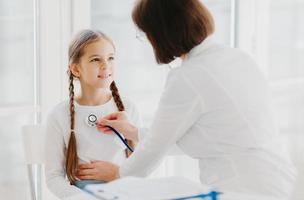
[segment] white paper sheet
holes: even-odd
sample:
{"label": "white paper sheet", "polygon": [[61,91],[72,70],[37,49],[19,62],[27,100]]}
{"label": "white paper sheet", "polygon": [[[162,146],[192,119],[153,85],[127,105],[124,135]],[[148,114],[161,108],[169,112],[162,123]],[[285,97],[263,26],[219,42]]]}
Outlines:
{"label": "white paper sheet", "polygon": [[85,188],[94,194],[94,195],[103,199],[136,200],[143,200],[141,199],[149,200],[172,199],[186,196],[190,196],[203,193],[209,193],[210,189],[192,181],[185,178],[179,177],[173,177],[153,179],[147,179],[131,177],[126,177],[107,184],[89,185]]}

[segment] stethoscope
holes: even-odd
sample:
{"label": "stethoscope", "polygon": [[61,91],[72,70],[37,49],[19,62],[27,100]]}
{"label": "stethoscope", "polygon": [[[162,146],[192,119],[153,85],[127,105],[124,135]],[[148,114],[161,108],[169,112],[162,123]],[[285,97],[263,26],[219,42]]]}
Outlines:
{"label": "stethoscope", "polygon": [[[133,152],[133,149],[128,145],[127,141],[117,130],[110,126],[105,126],[107,127],[113,131],[124,144],[127,148],[129,150],[132,152]],[[97,119],[98,120],[96,115],[92,114],[90,114],[86,119],[86,124],[91,127],[96,127],[97,123]]]}

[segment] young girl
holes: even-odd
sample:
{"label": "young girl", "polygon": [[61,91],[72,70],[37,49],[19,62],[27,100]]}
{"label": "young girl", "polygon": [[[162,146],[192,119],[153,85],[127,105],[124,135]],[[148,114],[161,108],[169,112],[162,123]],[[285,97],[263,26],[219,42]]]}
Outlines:
{"label": "young girl", "polygon": [[[82,30],[74,39],[71,43],[69,49],[69,101],[65,101],[57,105],[50,113],[47,119],[46,124],[47,139],[46,140],[46,181],[49,188],[54,194],[60,198],[68,197],[76,194],[80,192],[79,188],[83,187],[83,183],[93,183],[98,182],[98,168],[82,169],[87,170],[85,174],[78,173],[78,169],[85,163],[91,163],[97,166],[98,160],[109,161],[119,164],[130,155],[130,151],[127,150],[121,140],[114,134],[108,134],[108,129],[100,128],[90,121],[93,116],[93,121],[115,111],[125,111],[129,118],[135,125],[139,126],[139,116],[135,107],[132,103],[126,100],[122,101],[114,81],[115,69],[115,48],[113,43],[110,38],[98,31],[88,30]],[[138,140],[137,131],[130,133],[123,133],[129,145],[134,148],[135,144]],[[74,96],[74,80],[76,79],[80,81],[81,92],[79,96]]]}

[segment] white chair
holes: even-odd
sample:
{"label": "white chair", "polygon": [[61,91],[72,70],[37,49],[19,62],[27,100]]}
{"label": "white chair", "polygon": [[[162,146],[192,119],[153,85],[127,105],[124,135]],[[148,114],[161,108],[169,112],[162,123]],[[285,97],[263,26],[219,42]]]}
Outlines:
{"label": "white chair", "polygon": [[[38,125],[26,125],[22,127],[22,136],[26,162],[28,169],[28,175],[30,183],[30,187],[32,200],[59,200],[59,198],[57,197],[47,189],[44,173],[45,155],[45,127],[41,125],[37,124]],[[82,195],[74,196],[69,199],[80,199],[82,200],[87,199],[92,199],[86,196],[89,196],[84,194]],[[68,200],[69,198],[65,199]]]}
{"label": "white chair", "polygon": [[39,125],[26,125],[22,127],[22,136],[25,155],[25,158],[28,169],[28,175],[30,183],[30,188],[31,192],[32,200],[42,200],[42,178],[43,180],[42,173],[42,168],[44,161],[44,144],[45,134],[43,126]]}

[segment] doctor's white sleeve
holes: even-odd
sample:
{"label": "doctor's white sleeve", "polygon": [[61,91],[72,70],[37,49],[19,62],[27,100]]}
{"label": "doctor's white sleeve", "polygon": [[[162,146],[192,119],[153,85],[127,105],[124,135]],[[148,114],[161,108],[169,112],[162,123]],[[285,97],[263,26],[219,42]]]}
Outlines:
{"label": "doctor's white sleeve", "polygon": [[138,127],[138,139],[140,143],[146,136],[147,132],[147,128],[144,128],[143,125],[141,116],[136,106],[135,107],[134,105],[132,114],[135,126]]}
{"label": "doctor's white sleeve", "polygon": [[[81,195],[81,190],[74,186],[70,185],[69,181],[65,177],[66,175],[64,167],[65,163],[65,146],[63,134],[62,134],[58,123],[53,115],[49,115],[45,125],[46,129],[45,154],[45,171],[46,183],[50,191],[60,198],[60,199],[76,195],[76,194]],[[50,113],[53,114],[55,113]]]}
{"label": "doctor's white sleeve", "polygon": [[181,74],[179,70],[174,70],[169,73],[164,91],[161,97],[155,117],[148,134],[147,134],[143,141],[139,143],[133,154],[120,166],[119,172],[121,177],[128,176],[145,176],[152,172],[173,144],[177,142],[198,119],[203,111],[203,102],[199,94],[191,84],[190,80]]}
{"label": "doctor's white sleeve", "polygon": [[144,127],[143,126],[141,115],[137,108],[137,107],[134,103],[130,103],[129,108],[130,106],[129,110],[128,117],[132,124],[136,126],[139,130],[138,136],[139,142],[143,140],[145,137],[148,131],[148,129]]}

